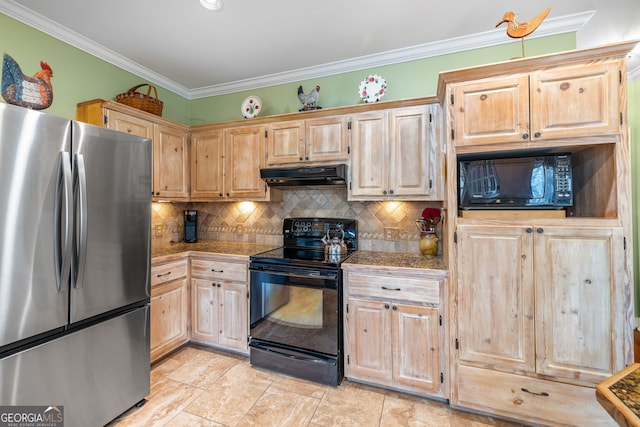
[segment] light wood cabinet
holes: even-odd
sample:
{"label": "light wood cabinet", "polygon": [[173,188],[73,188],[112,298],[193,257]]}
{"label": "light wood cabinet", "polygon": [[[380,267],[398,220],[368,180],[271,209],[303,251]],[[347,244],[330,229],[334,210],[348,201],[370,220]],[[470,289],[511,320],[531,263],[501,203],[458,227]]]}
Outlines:
{"label": "light wood cabinet", "polygon": [[151,265],[151,274],[150,330],[150,357],[152,362],[167,354],[188,341],[189,337],[188,327],[189,305],[189,291],[188,260],[185,258]]}
{"label": "light wood cabinet", "polygon": [[[626,56],[636,43],[623,43],[599,48],[508,62],[441,74],[438,91],[446,110],[447,163],[446,214],[443,230],[444,254],[450,270],[450,329],[451,405],[546,425],[607,425],[613,422],[595,399],[595,386],[633,361],[632,241],[630,149],[626,105]],[[555,154],[571,153],[574,205],[564,211],[508,210],[458,211],[458,161],[462,159]]]}
{"label": "light wood cabinet", "polygon": [[203,127],[193,131],[191,137],[191,201],[200,201],[257,200],[261,201],[278,200],[280,195],[278,190],[269,189],[260,177],[259,169],[264,167],[265,155],[265,137],[266,127],[262,125],[226,128],[220,127]]}
{"label": "light wood cabinet", "polygon": [[[614,311],[614,307],[622,305],[620,282],[616,275],[625,256],[622,229],[547,226],[532,224],[519,226],[458,225],[458,289],[459,307],[457,332],[459,351],[458,362],[479,366],[488,366],[507,372],[551,376],[577,384],[596,384],[611,376],[624,361],[622,338],[617,332],[625,327],[623,313]],[[494,261],[496,254],[500,254],[500,263]]]}
{"label": "light wood cabinet", "polygon": [[183,129],[179,129],[160,124],[154,124],[153,151],[153,196],[158,199],[181,200],[187,201],[189,197],[189,164],[188,133]]}
{"label": "light wood cabinet", "polygon": [[352,119],[352,141],[351,178],[348,195],[349,200],[384,200],[391,199],[424,200],[441,200],[443,187],[442,172],[441,139],[439,135],[439,106],[431,105],[382,110],[355,114]]}
{"label": "light wood cabinet", "polygon": [[153,175],[152,184],[152,195],[154,200],[165,200],[186,201],[189,197],[189,151],[188,146],[189,136],[188,127],[119,103],[97,99],[78,104],[76,115],[77,120],[150,139],[153,141],[152,148]]}
{"label": "light wood cabinet", "polygon": [[223,256],[212,256],[208,257],[193,257],[191,261],[192,291],[191,301],[192,307],[192,324],[191,339],[194,341],[244,353],[248,353],[248,274],[247,261],[243,261],[233,257]]}
{"label": "light wood cabinet", "polygon": [[346,266],[345,271],[346,312],[345,319],[345,339],[346,357],[345,374],[348,378],[382,385],[419,394],[442,396],[443,368],[441,364],[441,332],[440,297],[444,279],[431,277],[423,272],[407,272],[402,269],[381,270],[374,267],[362,267]]}
{"label": "light wood cabinet", "polygon": [[275,122],[268,125],[267,152],[267,167],[286,165],[290,166],[310,164],[314,162],[333,163],[344,162],[348,160],[348,149],[349,145],[348,130],[348,115],[338,115],[326,117]]}
{"label": "light wood cabinet", "polygon": [[616,134],[620,132],[620,108],[619,89],[622,83],[620,64],[615,61],[609,61],[499,77],[457,84],[450,98],[455,124],[453,140],[457,146],[541,141],[571,137]]}

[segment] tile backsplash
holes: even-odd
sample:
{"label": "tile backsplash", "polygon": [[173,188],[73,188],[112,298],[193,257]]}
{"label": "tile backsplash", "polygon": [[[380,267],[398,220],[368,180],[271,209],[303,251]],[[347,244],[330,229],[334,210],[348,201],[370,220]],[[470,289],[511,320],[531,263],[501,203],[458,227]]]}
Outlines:
{"label": "tile backsplash", "polygon": [[152,203],[152,244],[159,244],[181,241],[184,237],[184,209],[194,209],[198,211],[198,240],[227,240],[282,245],[282,222],[285,217],[320,217],[353,218],[358,219],[358,230],[359,246],[361,250],[380,250],[394,252],[419,252],[418,243],[419,231],[415,223],[425,207],[441,208],[439,202],[415,202],[393,201],[359,202],[347,201],[347,189],[302,189],[285,191],[283,202],[227,202],[205,203]]}

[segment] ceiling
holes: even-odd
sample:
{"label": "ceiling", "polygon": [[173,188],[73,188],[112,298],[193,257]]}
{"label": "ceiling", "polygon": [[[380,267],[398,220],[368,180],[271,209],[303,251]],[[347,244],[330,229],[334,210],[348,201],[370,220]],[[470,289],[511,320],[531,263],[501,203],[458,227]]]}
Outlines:
{"label": "ceiling", "polygon": [[[190,99],[246,90],[466,50],[513,41],[505,34],[506,25],[494,28],[506,11],[516,12],[519,23],[531,19],[547,7],[551,7],[550,14],[530,38],[577,30],[577,44],[580,49],[626,40],[640,39],[640,8],[637,0],[551,0],[542,6],[527,0],[460,0],[453,3],[418,0],[270,0],[223,0],[224,8],[216,13],[201,8],[198,0],[114,0],[104,1],[68,0],[0,0],[0,12],[5,14]],[[629,58],[629,70],[640,68],[640,48]]]}

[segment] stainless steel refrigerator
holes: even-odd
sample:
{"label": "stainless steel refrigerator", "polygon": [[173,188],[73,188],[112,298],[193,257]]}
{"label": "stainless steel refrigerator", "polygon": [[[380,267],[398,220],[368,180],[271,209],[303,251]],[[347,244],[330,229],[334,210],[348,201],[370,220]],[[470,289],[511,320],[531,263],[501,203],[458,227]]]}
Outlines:
{"label": "stainless steel refrigerator", "polygon": [[137,137],[6,104],[0,103],[0,405],[34,405],[63,406],[65,427],[102,426],[146,397],[150,390],[149,327],[151,180],[151,140]]}

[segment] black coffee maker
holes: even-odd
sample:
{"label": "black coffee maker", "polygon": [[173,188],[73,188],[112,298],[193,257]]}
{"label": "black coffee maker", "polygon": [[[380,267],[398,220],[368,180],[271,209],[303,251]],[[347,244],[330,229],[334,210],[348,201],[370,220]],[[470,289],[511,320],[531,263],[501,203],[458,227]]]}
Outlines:
{"label": "black coffee maker", "polygon": [[184,241],[189,243],[193,243],[197,242],[197,210],[184,210]]}

